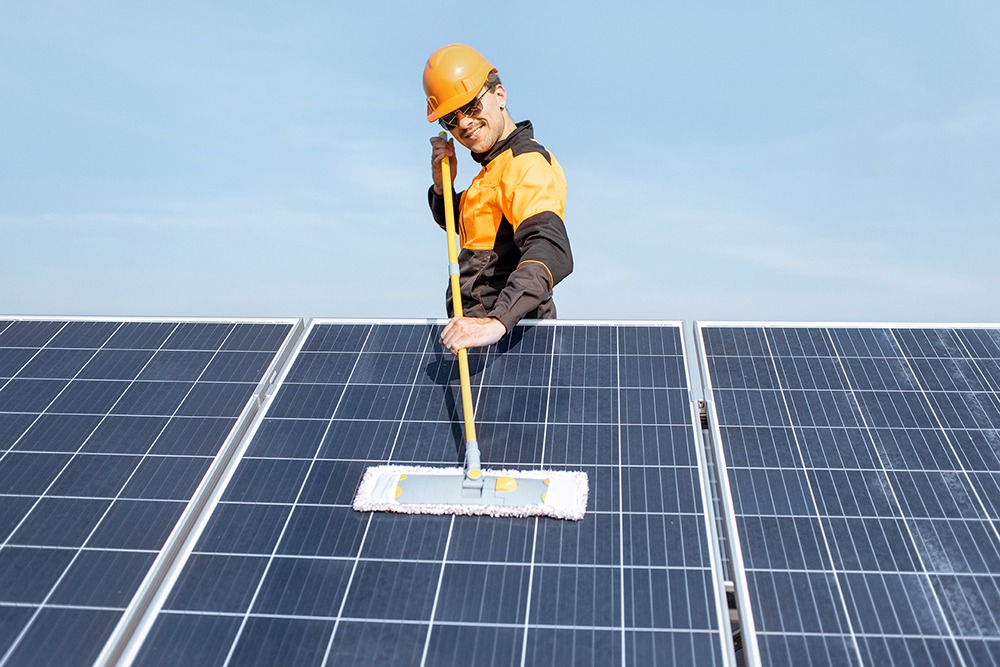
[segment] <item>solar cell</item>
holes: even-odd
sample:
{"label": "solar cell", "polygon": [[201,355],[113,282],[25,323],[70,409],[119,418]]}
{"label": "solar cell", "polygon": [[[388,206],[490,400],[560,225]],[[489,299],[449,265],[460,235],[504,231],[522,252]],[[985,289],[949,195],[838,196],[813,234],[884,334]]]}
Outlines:
{"label": "solar cell", "polygon": [[1000,417],[1000,386],[994,373],[1000,356],[1000,329],[978,327],[786,325],[702,323],[697,326],[703,371],[710,389],[714,433],[725,468],[722,493],[731,526],[749,664],[782,665],[1000,665],[1000,497],[996,483]]}
{"label": "solar cell", "polygon": [[251,437],[178,574],[134,643],[136,665],[360,664],[378,660],[394,664],[573,665],[731,664],[732,654],[697,427],[690,403],[680,327],[677,323],[617,324],[553,323],[517,327],[500,345],[470,353],[478,429],[486,466],[585,470],[592,484],[587,516],[581,521],[355,513],[349,505],[366,466],[378,464],[458,464],[462,437],[456,406],[458,380],[455,360],[435,342],[440,323],[313,321],[264,414],[255,421]]}
{"label": "solar cell", "polygon": [[[247,405],[294,328],[295,321],[184,321],[0,318],[0,643],[0,665],[58,665],[91,664],[105,645],[208,469],[237,423],[250,421]],[[234,360],[241,372],[230,370]]]}

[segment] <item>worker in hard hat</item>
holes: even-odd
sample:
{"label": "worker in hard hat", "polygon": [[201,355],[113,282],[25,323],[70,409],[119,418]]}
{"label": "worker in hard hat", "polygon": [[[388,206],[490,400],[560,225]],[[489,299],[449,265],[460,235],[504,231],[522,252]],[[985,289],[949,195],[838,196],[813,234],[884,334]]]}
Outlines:
{"label": "worker in hard hat", "polygon": [[459,267],[464,317],[455,318],[450,293],[446,302],[450,319],[441,334],[441,343],[454,352],[461,348],[483,346],[498,342],[519,320],[556,318],[552,289],[573,270],[573,260],[564,222],[566,183],[562,169],[552,154],[534,139],[531,121],[514,122],[507,109],[507,95],[496,70],[479,52],[469,46],[452,44],[435,51],[427,61],[423,76],[428,122],[438,121],[453,138],[432,137],[432,184],[428,197],[435,221],[444,229],[445,215],[441,162],[448,155],[453,182],[457,169],[454,139],[467,148],[481,168],[466,191],[454,195],[460,244]]}

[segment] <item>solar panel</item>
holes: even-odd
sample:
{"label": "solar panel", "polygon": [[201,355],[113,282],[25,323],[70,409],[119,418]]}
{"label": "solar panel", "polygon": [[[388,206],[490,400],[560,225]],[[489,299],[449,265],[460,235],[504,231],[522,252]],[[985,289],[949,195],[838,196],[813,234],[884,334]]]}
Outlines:
{"label": "solar panel", "polygon": [[462,426],[457,412],[458,380],[455,359],[435,342],[441,323],[312,321],[265,412],[255,421],[250,438],[188,554],[179,559],[178,572],[133,647],[136,665],[359,664],[377,661],[425,665],[730,664],[733,659],[698,426],[691,403],[679,323],[609,324],[566,323],[519,326],[497,346],[470,353],[477,422],[484,466],[585,470],[592,486],[587,516],[581,521],[357,513],[349,507],[365,467],[377,464],[459,464]]}
{"label": "solar panel", "polygon": [[730,535],[745,625],[748,665],[1000,665],[1000,329],[973,327],[871,326],[809,326],[701,323],[698,332],[724,474],[722,494],[733,530]]}
{"label": "solar panel", "polygon": [[110,637],[223,446],[241,423],[245,429],[252,414],[249,405],[297,321],[132,320],[0,318],[0,553],[0,665],[63,665],[92,663]]}

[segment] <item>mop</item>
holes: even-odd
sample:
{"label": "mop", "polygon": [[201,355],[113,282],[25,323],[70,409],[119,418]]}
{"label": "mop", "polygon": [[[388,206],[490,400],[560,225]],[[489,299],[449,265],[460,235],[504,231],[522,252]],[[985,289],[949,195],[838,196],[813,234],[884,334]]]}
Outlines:
{"label": "mop", "polygon": [[[462,348],[457,352],[466,443],[464,467],[437,468],[433,467],[388,465],[368,467],[354,499],[353,508],[358,511],[386,511],[411,514],[489,515],[499,517],[544,516],[578,521],[584,517],[589,489],[587,476],[584,472],[531,470],[524,471],[482,469],[475,427],[467,349]],[[463,316],[460,288],[450,164],[446,155],[441,162],[452,298],[456,318]]]}

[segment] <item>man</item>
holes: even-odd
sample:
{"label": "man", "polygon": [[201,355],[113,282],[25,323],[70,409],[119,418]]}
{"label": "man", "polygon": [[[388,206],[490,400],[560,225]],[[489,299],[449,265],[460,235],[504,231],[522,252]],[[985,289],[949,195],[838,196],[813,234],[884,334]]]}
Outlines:
{"label": "man", "polygon": [[429,200],[435,221],[444,229],[445,219],[441,159],[448,155],[453,179],[457,170],[454,139],[471,151],[473,160],[483,167],[467,190],[454,196],[461,250],[459,256],[461,293],[464,316],[456,319],[450,295],[447,304],[450,320],[441,333],[441,343],[452,351],[496,343],[522,318],[545,319],[557,316],[551,293],[555,285],[572,272],[573,260],[564,222],[566,183],[563,171],[551,153],[534,140],[531,121],[514,122],[507,110],[507,95],[496,70],[479,52],[469,46],[454,44],[439,49],[428,58],[423,77],[429,122],[437,121],[452,134],[452,138],[432,137],[432,186],[429,191]]}

